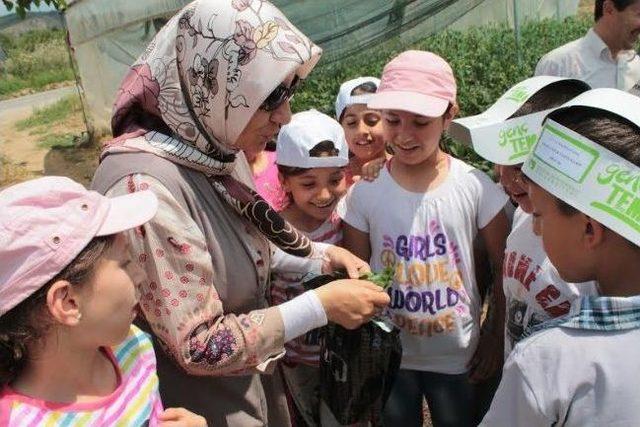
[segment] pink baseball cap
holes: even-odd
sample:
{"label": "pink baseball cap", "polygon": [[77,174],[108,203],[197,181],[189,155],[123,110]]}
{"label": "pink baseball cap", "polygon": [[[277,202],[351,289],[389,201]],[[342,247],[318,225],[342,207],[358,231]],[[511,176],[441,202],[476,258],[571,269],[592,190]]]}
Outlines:
{"label": "pink baseball cap", "polygon": [[422,51],[410,50],[402,53],[394,58],[384,67],[380,85],[376,93],[368,101],[368,108],[383,110],[400,110],[430,117],[439,117],[445,112],[449,105],[455,103],[457,89],[454,75],[450,65],[442,58],[434,53]]}
{"label": "pink baseball cap", "polygon": [[90,191],[68,178],[50,176],[24,182],[7,188],[0,192],[0,317],[27,298],[62,271],[90,242],[94,237],[115,234],[144,224],[154,216],[158,207],[157,196],[148,190],[111,198],[106,197],[94,191]]}

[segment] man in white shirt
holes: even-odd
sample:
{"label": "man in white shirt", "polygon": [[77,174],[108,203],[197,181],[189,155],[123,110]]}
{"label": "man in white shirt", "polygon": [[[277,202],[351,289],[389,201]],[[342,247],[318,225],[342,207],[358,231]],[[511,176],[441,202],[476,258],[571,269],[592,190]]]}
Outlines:
{"label": "man in white shirt", "polygon": [[640,58],[634,48],[640,34],[640,0],[596,0],[594,13],[595,17],[595,24],[584,37],[566,44],[546,54],[537,65],[534,75],[548,75],[582,79],[593,88],[616,88],[640,95]]}

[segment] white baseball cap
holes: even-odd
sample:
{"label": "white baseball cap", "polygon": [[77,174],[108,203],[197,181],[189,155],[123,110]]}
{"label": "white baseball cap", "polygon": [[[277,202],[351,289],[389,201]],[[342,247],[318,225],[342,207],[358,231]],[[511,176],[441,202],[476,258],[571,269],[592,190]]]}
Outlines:
{"label": "white baseball cap", "polygon": [[373,77],[360,77],[345,82],[341,85],[335,103],[336,119],[340,120],[345,109],[349,106],[357,104],[367,104],[373,93],[367,93],[356,95],[352,95],[353,90],[362,85],[368,83],[373,84],[377,89],[380,84],[380,79]]}
{"label": "white baseball cap", "polygon": [[[336,120],[316,110],[307,110],[293,115],[290,122],[281,128],[276,145],[276,161],[278,165],[302,168],[333,167],[345,167],[348,163],[348,149],[343,128]],[[313,156],[310,151],[323,141],[331,141],[338,153],[333,156]]]}

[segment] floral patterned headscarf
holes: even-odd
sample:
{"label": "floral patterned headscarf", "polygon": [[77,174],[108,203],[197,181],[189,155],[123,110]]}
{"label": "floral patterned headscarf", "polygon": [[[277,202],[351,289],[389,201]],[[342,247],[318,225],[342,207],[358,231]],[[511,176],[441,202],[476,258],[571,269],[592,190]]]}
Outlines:
{"label": "floral patterned headscarf", "polygon": [[103,156],[119,152],[150,152],[174,162],[203,172],[209,176],[212,186],[242,215],[251,221],[274,243],[289,253],[306,256],[311,252],[310,242],[276,213],[253,191],[229,175],[235,164],[238,137],[267,96],[294,71],[299,78],[304,79],[319,60],[321,50],[291,24],[275,6],[264,0],[197,0],[184,8],[163,27],[127,74],[117,94],[112,121],[113,140],[106,144]]}

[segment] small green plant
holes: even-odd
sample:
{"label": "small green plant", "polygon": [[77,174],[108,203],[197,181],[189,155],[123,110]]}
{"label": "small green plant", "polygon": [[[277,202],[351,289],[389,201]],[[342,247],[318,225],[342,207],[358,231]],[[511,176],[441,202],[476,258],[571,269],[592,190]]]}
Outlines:
{"label": "small green plant", "polygon": [[391,267],[385,267],[382,271],[377,273],[371,272],[359,277],[363,280],[367,280],[372,282],[386,290],[392,284],[394,276],[394,269]]}

